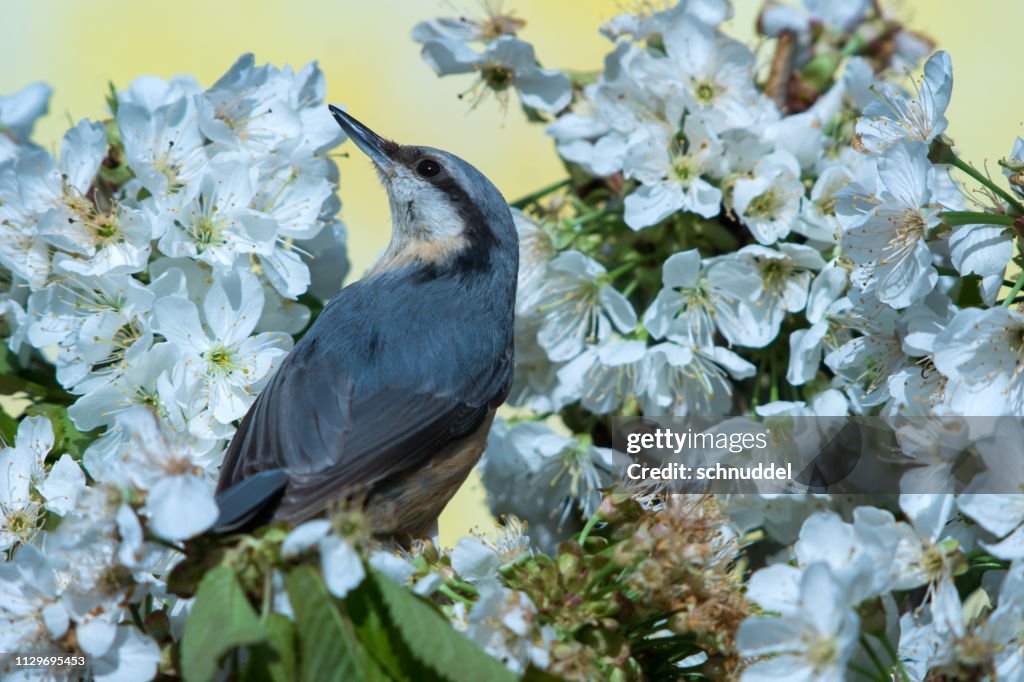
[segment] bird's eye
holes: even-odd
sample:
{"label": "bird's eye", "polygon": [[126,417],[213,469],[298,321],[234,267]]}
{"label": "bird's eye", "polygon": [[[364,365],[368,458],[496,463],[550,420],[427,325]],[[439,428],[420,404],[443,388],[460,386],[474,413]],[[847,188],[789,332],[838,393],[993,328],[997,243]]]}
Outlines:
{"label": "bird's eye", "polygon": [[439,174],[441,170],[441,167],[439,163],[431,159],[426,159],[419,162],[416,167],[416,172],[420,175],[428,178],[433,177]]}

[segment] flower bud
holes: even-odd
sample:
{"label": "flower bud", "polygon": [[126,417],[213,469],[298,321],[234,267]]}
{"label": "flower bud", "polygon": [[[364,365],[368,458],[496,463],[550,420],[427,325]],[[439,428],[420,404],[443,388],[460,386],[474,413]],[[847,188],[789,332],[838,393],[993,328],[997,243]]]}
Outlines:
{"label": "flower bud", "polygon": [[558,557],[557,562],[559,573],[563,576],[567,578],[575,577],[579,573],[582,563],[580,558],[577,554],[570,552],[563,552]]}

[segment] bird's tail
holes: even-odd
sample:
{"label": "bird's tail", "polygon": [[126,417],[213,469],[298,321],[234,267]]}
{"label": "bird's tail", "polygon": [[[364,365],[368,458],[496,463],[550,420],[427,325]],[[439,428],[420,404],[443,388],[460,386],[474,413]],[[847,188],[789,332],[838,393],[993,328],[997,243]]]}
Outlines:
{"label": "bird's tail", "polygon": [[289,475],[282,469],[274,469],[260,472],[231,486],[216,496],[216,501],[220,510],[220,515],[212,530],[215,533],[237,532],[268,523],[272,517],[289,481]]}

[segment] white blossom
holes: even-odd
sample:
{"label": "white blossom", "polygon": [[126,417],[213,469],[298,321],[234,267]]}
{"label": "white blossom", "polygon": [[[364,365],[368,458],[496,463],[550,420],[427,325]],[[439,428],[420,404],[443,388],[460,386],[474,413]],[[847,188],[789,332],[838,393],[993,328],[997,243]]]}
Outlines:
{"label": "white blossom", "polygon": [[575,251],[565,251],[548,263],[547,270],[549,278],[529,302],[528,314],[540,319],[540,327],[537,334],[537,341],[553,361],[565,361],[577,356],[586,344],[606,340],[614,330],[629,332],[636,326],[636,314],[630,302],[608,282],[605,268],[595,260]]}
{"label": "white blossom", "polygon": [[914,81],[914,92],[910,95],[889,82],[881,82],[874,89],[878,99],[865,108],[863,118],[858,122],[856,131],[861,145],[871,153],[881,153],[890,146],[902,140],[929,142],[945,131],[948,123],[945,112],[951,97],[953,78],[951,61],[948,53],[941,51],[934,54],[925,64],[923,76]]}
{"label": "white blossom", "polygon": [[744,656],[775,655],[771,658],[756,662],[746,669],[741,678],[745,682],[769,680],[833,680],[838,682],[846,678],[845,667],[855,650],[859,633],[859,619],[850,606],[844,588],[834,577],[827,564],[815,563],[807,567],[802,573],[792,595],[794,599],[778,604],[780,616],[754,616],[743,622],[737,634],[737,647]]}
{"label": "white blossom", "polygon": [[538,67],[532,45],[510,35],[502,35],[487,44],[484,50],[478,53],[463,42],[460,37],[444,36],[433,36],[424,43],[422,53],[425,62],[440,76],[475,72],[479,74],[481,85],[500,93],[510,87],[517,91],[524,105],[547,112],[556,112],[568,105],[571,97],[571,82],[566,75],[558,71]]}
{"label": "white blossom", "polygon": [[733,206],[739,218],[748,228],[760,244],[770,245],[787,236],[797,216],[804,193],[800,178],[800,169],[797,160],[787,152],[776,152],[760,159],[754,167],[752,177],[738,179],[734,185]]}
{"label": "white blossom", "polygon": [[1024,373],[1019,363],[1024,327],[1024,314],[1001,307],[988,309],[968,308],[960,310],[935,338],[934,362],[937,369],[959,388],[950,405],[957,414],[987,416],[1006,414],[1019,415],[1024,411]]}
{"label": "white blossom", "polygon": [[265,377],[291,347],[290,337],[268,331],[251,337],[263,306],[263,293],[254,276],[243,271],[236,271],[216,279],[203,300],[204,322],[200,322],[199,310],[190,300],[177,297],[166,297],[156,302],[154,311],[158,330],[181,352],[188,367],[201,379],[204,398],[208,401],[210,416],[218,422],[227,423],[242,416],[254,398],[252,386]]}
{"label": "white blossom", "polygon": [[722,195],[720,190],[701,177],[704,173],[713,172],[721,154],[720,142],[704,121],[696,116],[686,118],[681,140],[668,139],[669,132],[659,129],[654,131],[644,140],[630,146],[624,162],[625,176],[638,178],[644,184],[625,199],[625,221],[633,230],[655,224],[678,211],[690,211],[709,219],[719,214]]}

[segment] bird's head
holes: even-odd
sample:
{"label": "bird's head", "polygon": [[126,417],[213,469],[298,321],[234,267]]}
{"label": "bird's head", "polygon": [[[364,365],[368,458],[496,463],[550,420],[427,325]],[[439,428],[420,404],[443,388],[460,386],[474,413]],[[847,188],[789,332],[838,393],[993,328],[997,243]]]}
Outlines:
{"label": "bird's head", "polygon": [[516,232],[507,203],[494,185],[471,164],[449,153],[432,147],[403,145],[384,139],[338,107],[331,105],[330,110],[339,124],[351,139],[374,163],[388,194],[393,223],[391,244],[374,267],[373,271],[390,270],[418,262],[433,268],[490,268],[498,264],[495,259],[511,260],[514,268],[518,248]]}

